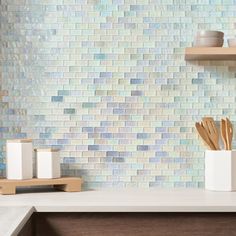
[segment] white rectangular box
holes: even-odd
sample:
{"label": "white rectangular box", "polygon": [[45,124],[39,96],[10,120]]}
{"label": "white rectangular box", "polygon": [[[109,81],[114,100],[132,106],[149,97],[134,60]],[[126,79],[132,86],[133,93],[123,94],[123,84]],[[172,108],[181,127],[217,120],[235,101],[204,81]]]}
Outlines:
{"label": "white rectangular box", "polygon": [[36,149],[37,161],[37,177],[40,178],[59,178],[61,177],[60,166],[60,159],[59,150],[55,149]]}
{"label": "white rectangular box", "polygon": [[6,149],[6,165],[7,179],[16,179],[20,180],[27,179],[31,179],[33,176],[33,153],[32,140],[28,139],[17,139],[15,140],[7,140]]}
{"label": "white rectangular box", "polygon": [[205,153],[205,188],[209,190],[218,191],[235,191],[236,189],[236,150],[230,151],[232,150],[217,150],[215,151],[211,150],[207,150]]}

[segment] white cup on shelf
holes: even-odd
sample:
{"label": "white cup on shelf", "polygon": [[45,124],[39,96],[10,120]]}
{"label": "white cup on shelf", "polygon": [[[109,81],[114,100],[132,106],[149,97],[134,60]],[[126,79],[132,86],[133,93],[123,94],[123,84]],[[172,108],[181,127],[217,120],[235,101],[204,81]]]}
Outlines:
{"label": "white cup on shelf", "polygon": [[33,176],[33,153],[32,140],[30,139],[16,139],[12,140],[7,140],[6,147],[6,165],[7,179],[14,179],[18,180],[31,179]]}
{"label": "white cup on shelf", "polygon": [[59,178],[61,177],[60,164],[60,159],[59,150],[57,149],[52,149],[48,148],[50,149],[35,149],[36,153],[36,157],[37,161],[36,162],[37,178]]}

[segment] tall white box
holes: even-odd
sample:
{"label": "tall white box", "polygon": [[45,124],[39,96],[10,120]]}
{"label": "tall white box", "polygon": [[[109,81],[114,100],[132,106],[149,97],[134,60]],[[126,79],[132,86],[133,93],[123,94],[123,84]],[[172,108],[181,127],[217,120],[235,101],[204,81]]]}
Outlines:
{"label": "tall white box", "polygon": [[18,139],[14,140],[7,140],[6,149],[6,165],[7,179],[18,179],[16,180],[31,179],[33,176],[33,153],[32,140],[28,139]]}
{"label": "tall white box", "polygon": [[60,159],[59,150],[55,149],[36,149],[37,161],[37,177],[40,178],[59,178],[61,177],[60,166]]}
{"label": "tall white box", "polygon": [[235,191],[236,189],[236,150],[230,151],[232,150],[219,150],[213,151],[208,149],[205,153],[205,188],[209,190],[218,191]]}

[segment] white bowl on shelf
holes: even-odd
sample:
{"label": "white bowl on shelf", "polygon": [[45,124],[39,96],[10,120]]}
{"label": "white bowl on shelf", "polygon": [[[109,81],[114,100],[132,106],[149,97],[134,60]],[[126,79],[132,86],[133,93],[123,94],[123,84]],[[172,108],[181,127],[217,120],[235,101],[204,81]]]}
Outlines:
{"label": "white bowl on shelf", "polygon": [[232,38],[227,40],[228,42],[228,46],[231,47],[236,47],[236,38]]}
{"label": "white bowl on shelf", "polygon": [[224,33],[220,31],[216,31],[204,30],[200,30],[202,31],[198,31],[197,34],[198,39],[199,37],[204,38],[214,37],[215,38],[219,38],[223,39],[224,35]]}
{"label": "white bowl on shelf", "polygon": [[222,47],[224,42],[224,39],[220,38],[211,37],[207,37],[201,38],[197,37],[194,42],[194,47]]}

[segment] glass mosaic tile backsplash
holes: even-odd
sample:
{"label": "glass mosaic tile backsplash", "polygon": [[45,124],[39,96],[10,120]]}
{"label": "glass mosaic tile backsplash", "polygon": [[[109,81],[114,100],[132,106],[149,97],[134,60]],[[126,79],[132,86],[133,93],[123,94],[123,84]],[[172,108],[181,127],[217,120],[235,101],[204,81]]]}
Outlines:
{"label": "glass mosaic tile backsplash", "polygon": [[184,57],[184,48],[191,46],[196,32],[201,29],[221,30],[225,32],[225,39],[236,35],[235,25],[236,19],[236,0],[230,0],[49,0],[0,0],[0,43],[1,47],[0,62],[0,105],[1,113],[0,136],[0,175],[5,177],[5,147],[6,139],[15,138],[34,138],[34,147],[56,147],[61,149],[62,175],[83,176],[85,189],[113,187],[119,188],[134,187],[146,188],[153,187],[204,187],[204,149],[194,129],[194,123],[206,115],[212,115],[216,120],[228,115],[232,121],[236,121],[236,61],[202,61],[185,62]]}

